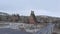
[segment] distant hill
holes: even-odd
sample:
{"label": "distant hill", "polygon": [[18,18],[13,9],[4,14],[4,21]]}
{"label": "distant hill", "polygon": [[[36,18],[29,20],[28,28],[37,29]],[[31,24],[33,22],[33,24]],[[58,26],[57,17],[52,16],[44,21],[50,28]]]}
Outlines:
{"label": "distant hill", "polygon": [[[59,22],[60,24],[60,18],[58,17],[54,17],[42,15],[38,15],[40,16],[35,16],[37,21],[37,23],[47,23],[51,22],[54,23],[58,23]],[[13,15],[9,15],[8,13],[0,12],[0,20],[8,21],[12,19],[11,17],[13,17],[13,18],[15,17]],[[29,21],[29,17],[31,16],[19,16],[21,18],[18,19],[19,22],[24,23],[28,23]],[[16,18],[19,17],[17,16],[16,15],[15,18]],[[1,15],[2,15],[2,16],[1,17]]]}
{"label": "distant hill", "polygon": [[60,18],[58,17],[54,17],[42,15],[38,16],[36,16],[38,22],[54,22],[52,23],[60,22]]}
{"label": "distant hill", "polygon": [[10,15],[8,13],[0,12],[0,15],[6,16]]}
{"label": "distant hill", "polygon": [[[54,17],[42,15],[38,15],[40,16],[35,16],[37,20],[38,23],[42,23],[49,22],[47,23],[51,22],[55,23],[58,22],[56,23],[60,22],[60,18],[58,17]],[[23,21],[28,22],[30,20],[28,20],[30,16],[21,16],[19,17],[23,20],[20,21]]]}

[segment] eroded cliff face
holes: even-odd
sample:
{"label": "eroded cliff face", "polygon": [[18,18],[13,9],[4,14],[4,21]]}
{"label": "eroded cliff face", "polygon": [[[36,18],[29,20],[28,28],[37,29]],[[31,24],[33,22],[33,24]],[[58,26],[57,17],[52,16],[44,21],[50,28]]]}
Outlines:
{"label": "eroded cliff face", "polygon": [[[10,14],[2,13],[2,14],[4,14],[4,15],[1,15],[1,13],[0,13],[0,21],[6,21],[6,22],[22,22],[22,23],[32,23],[33,22],[33,23],[49,23],[49,22],[52,22],[52,23],[60,23],[60,18],[57,17],[45,16],[45,15],[39,15],[39,16],[37,16],[34,14],[34,11],[31,11],[31,13],[30,16],[21,16],[18,14],[16,15],[14,14],[14,15],[9,15]],[[4,15],[6,15],[5,17]]]}

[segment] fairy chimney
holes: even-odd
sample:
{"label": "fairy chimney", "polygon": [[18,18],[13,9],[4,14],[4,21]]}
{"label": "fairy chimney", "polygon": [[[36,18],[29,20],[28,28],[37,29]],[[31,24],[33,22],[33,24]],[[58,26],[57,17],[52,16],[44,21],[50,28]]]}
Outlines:
{"label": "fairy chimney", "polygon": [[35,24],[37,22],[36,19],[34,12],[35,11],[31,11],[31,14],[29,18],[29,23],[31,24]]}

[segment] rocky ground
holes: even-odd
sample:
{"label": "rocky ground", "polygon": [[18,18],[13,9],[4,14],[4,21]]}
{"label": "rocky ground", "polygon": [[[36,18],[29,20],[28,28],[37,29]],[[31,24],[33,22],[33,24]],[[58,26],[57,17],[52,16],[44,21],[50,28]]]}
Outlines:
{"label": "rocky ground", "polygon": [[59,34],[60,34],[60,29],[56,28],[54,29],[54,33]]}
{"label": "rocky ground", "polygon": [[[10,23],[10,24],[13,24],[10,27],[7,28],[12,28],[12,29],[16,29],[17,28],[18,29],[18,27],[25,28],[27,32],[27,31],[30,32],[33,31],[33,33],[38,30],[35,29],[35,26],[37,26],[39,29],[42,28],[48,25],[46,23],[43,24],[43,23],[37,25],[33,25],[33,24],[31,25],[31,24],[24,24],[24,23]],[[53,32],[58,34],[60,34],[60,29],[54,28],[54,31]],[[0,23],[0,27],[7,26],[9,25],[8,23]],[[31,26],[34,27],[34,28],[30,29],[31,28]],[[6,24],[6,25],[3,25],[3,24]],[[16,26],[19,25],[19,26]],[[34,29],[35,29],[35,30]]]}

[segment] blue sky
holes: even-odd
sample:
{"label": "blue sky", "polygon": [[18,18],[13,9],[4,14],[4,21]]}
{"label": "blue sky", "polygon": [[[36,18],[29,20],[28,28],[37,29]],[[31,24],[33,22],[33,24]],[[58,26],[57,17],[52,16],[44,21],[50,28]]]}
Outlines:
{"label": "blue sky", "polygon": [[46,15],[51,16],[60,17],[59,13],[60,15],[60,0],[0,0],[0,12],[6,12],[10,14],[14,14],[13,13],[22,15],[26,15],[26,16],[30,14],[31,10],[35,11],[35,15]]}

